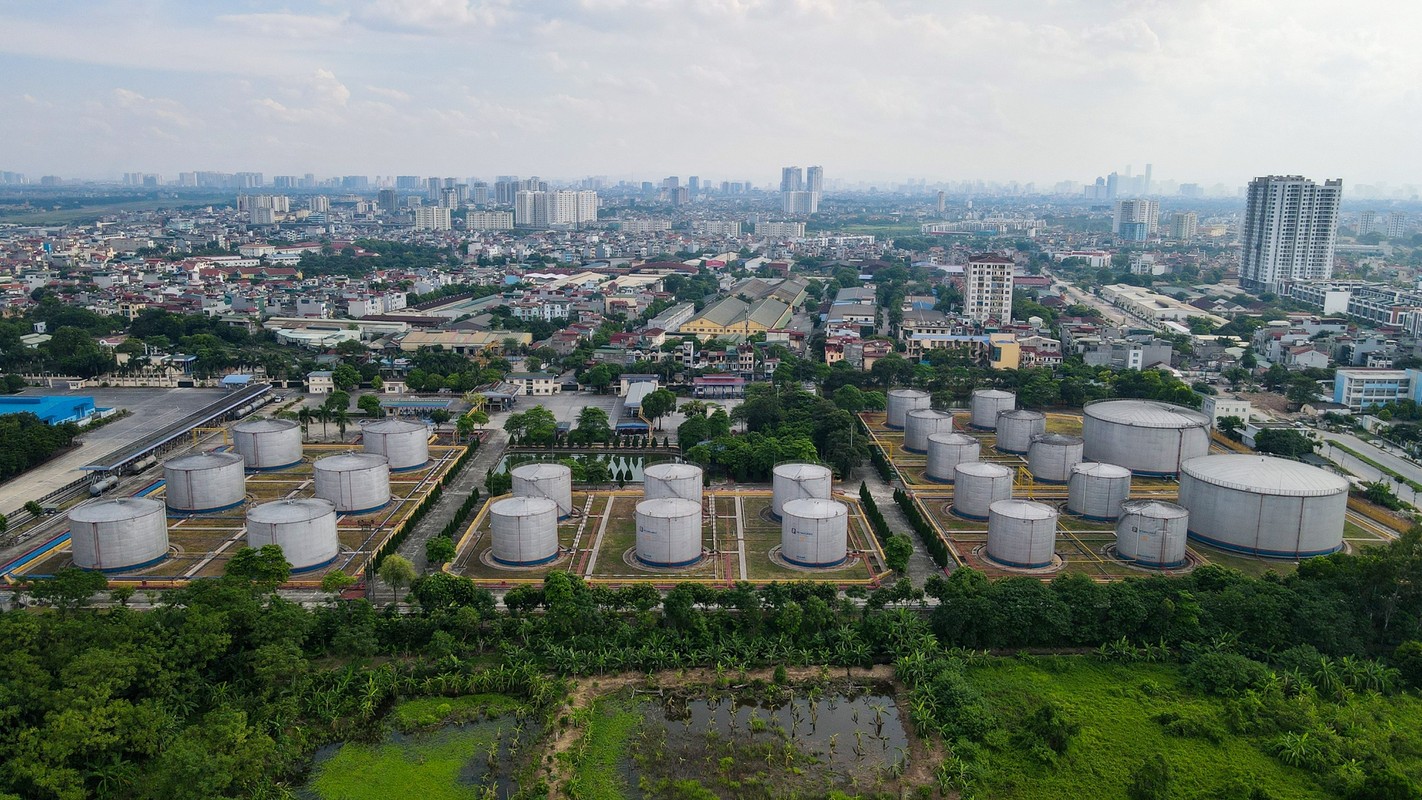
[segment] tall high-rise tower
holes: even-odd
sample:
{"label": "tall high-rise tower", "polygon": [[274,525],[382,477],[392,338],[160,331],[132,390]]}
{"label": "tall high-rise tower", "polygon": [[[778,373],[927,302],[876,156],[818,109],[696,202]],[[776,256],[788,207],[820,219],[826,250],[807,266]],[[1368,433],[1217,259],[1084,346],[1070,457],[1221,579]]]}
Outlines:
{"label": "tall high-rise tower", "polygon": [[1011,259],[996,255],[988,254],[972,257],[964,271],[964,313],[977,324],[993,320],[999,322],[1010,322],[1012,310],[1014,263]]}
{"label": "tall high-rise tower", "polygon": [[823,168],[819,166],[810,166],[803,175],[800,167],[786,167],[782,169],[781,191],[782,199],[782,209],[785,213],[796,214],[812,214],[817,213],[823,185]]}
{"label": "tall high-rise tower", "polygon": [[1246,212],[1241,236],[1243,245],[1240,267],[1241,287],[1262,291],[1275,291],[1283,281],[1324,280],[1332,277],[1338,215],[1342,191],[1342,179],[1330,179],[1321,185],[1300,176],[1268,176],[1255,178],[1248,186]]}
{"label": "tall high-rise tower", "polygon": [[796,166],[782,168],[782,178],[780,188],[781,193],[796,191],[800,191],[804,189],[803,179],[801,169]]}

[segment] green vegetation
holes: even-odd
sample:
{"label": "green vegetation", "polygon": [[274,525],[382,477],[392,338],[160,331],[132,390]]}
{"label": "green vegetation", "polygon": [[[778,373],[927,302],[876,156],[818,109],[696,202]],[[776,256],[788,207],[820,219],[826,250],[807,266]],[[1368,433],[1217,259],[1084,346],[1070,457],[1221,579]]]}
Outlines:
{"label": "green vegetation", "polygon": [[5,481],[42,463],[64,448],[69,447],[81,429],[74,422],[55,425],[48,424],[30,412],[0,415],[0,440],[6,444],[0,451],[0,481]]}
{"label": "green vegetation", "polygon": [[573,773],[567,785],[568,795],[576,800],[620,800],[625,797],[628,788],[622,770],[632,738],[643,720],[634,701],[620,697],[601,700],[581,711],[577,722],[585,728],[576,748],[565,756]]}
{"label": "green vegetation", "polygon": [[415,795],[432,800],[466,800],[474,795],[473,788],[460,778],[467,765],[477,755],[496,743],[494,725],[478,725],[456,728],[408,741],[373,744],[345,743],[336,754],[318,767],[309,786],[321,800],[378,800]]}
{"label": "green vegetation", "polygon": [[409,732],[414,730],[435,728],[444,724],[469,722],[512,714],[523,710],[527,707],[515,698],[499,694],[476,694],[456,697],[425,697],[406,699],[397,703],[391,712],[391,721],[397,730]]}

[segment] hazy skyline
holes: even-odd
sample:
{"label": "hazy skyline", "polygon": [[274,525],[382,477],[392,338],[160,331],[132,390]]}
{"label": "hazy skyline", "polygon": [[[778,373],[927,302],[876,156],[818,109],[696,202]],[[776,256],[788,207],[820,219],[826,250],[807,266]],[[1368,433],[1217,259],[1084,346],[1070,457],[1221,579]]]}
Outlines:
{"label": "hazy skyline", "polygon": [[1091,0],[923,2],[588,0],[567,3],[440,0],[35,3],[0,0],[0,170],[110,178],[127,171],[255,170],[270,174],[544,175],[651,179],[672,174],[773,185],[783,164],[823,164],[830,180],[964,179],[1089,182],[1100,174],[1153,161],[1156,180],[1243,185],[1251,176],[1284,172],[1370,184],[1422,183],[1414,132],[1422,128],[1421,52],[1422,5],[1368,0],[1347,4],[1245,0],[1097,2]]}

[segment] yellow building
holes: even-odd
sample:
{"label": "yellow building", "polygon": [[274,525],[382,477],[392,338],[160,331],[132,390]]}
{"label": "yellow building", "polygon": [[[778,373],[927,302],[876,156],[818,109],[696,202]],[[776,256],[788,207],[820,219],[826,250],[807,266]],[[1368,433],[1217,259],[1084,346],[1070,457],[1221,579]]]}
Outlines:
{"label": "yellow building", "polygon": [[704,340],[721,336],[739,334],[748,336],[784,326],[792,318],[792,307],[778,299],[766,298],[749,303],[735,297],[728,297],[706,308],[698,315],[680,327],[679,333],[695,335]]}

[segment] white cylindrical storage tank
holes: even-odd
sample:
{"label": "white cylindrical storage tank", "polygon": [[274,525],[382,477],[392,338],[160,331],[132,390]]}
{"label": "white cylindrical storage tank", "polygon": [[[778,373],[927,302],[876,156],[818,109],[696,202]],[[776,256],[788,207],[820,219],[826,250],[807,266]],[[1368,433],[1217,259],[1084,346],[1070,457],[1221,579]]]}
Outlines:
{"label": "white cylindrical storage tank", "polygon": [[1033,436],[1046,434],[1046,418],[1044,414],[1037,411],[1021,409],[1001,412],[998,416],[996,424],[996,449],[1009,453],[1024,454],[1028,452]]}
{"label": "white cylindrical storage tank", "polygon": [[972,393],[970,404],[970,425],[974,428],[985,430],[995,430],[998,414],[1004,411],[1009,411],[1015,408],[1016,397],[1015,393],[994,389],[979,389]]}
{"label": "white cylindrical storage tank", "polygon": [[1033,437],[1027,457],[1028,468],[1035,480],[1051,483],[1068,483],[1072,468],[1082,462],[1084,443],[1080,437],[1058,434],[1041,434]]}
{"label": "white cylindrical storage tank", "polygon": [[1077,464],[1071,469],[1067,507],[1069,511],[1089,519],[1108,521],[1120,517],[1122,503],[1128,499],[1131,486],[1131,471],[1117,465],[1088,462]]}
{"label": "white cylindrical storage tank", "polygon": [[901,388],[888,391],[886,401],[886,426],[895,429],[903,429],[906,423],[906,415],[910,410],[930,408],[931,403],[931,396],[928,392],[912,389]]}
{"label": "white cylindrical storage tank", "polygon": [[515,496],[546,497],[557,503],[560,518],[567,518],[572,512],[572,471],[567,465],[550,463],[528,463],[516,467],[511,471],[512,483],[512,491]]}
{"label": "white cylindrical storage tank", "polygon": [[925,476],[931,481],[947,483],[953,483],[955,478],[955,467],[959,464],[979,461],[981,453],[981,444],[977,439],[962,433],[951,432],[930,434],[928,438],[928,455]]}
{"label": "white cylindrical storage tank", "polygon": [[785,505],[782,524],[781,557],[791,565],[810,568],[832,567],[843,563],[847,556],[848,509],[845,504],[832,500],[806,498],[790,501]]}
{"label": "white cylindrical storage tank", "polygon": [[991,504],[987,540],[987,554],[994,561],[1004,566],[1022,569],[1036,569],[1051,566],[1053,562],[1058,515],[1056,510],[1044,504],[1030,501],[1008,499]]}
{"label": "white cylindrical storage tank", "polygon": [[169,509],[185,513],[200,513],[229,509],[241,504],[245,499],[245,473],[243,456],[232,452],[207,452],[186,455],[171,459],[164,464],[166,502]]}
{"label": "white cylindrical storage tank", "polygon": [[1339,475],[1299,462],[1266,456],[1231,454],[1205,456],[1187,461],[1181,466],[1179,504],[1189,510],[1189,536],[1206,544],[1256,556],[1294,559],[1328,554],[1341,549],[1349,482]]}
{"label": "white cylindrical storage tank", "polygon": [[429,431],[424,424],[401,419],[389,418],[363,425],[362,430],[364,452],[386,456],[390,470],[398,472],[423,468],[429,462],[429,451],[428,447]]}
{"label": "white cylindrical storage tank", "polygon": [[168,555],[168,536],[165,503],[145,498],[114,498],[92,502],[73,508],[68,514],[73,564],[79,568],[108,572],[141,568],[154,564]]}
{"label": "white cylindrical storage tank", "polygon": [[269,470],[286,468],[299,463],[302,457],[302,436],[299,424],[294,420],[261,418],[238,423],[232,429],[235,449],[242,457],[248,470]]}
{"label": "white cylindrical storage tank", "polygon": [[492,556],[497,563],[517,567],[532,566],[552,561],[558,557],[557,525],[558,521],[558,508],[554,500],[541,496],[517,496],[502,499],[492,504],[489,510],[491,526]]}
{"label": "white cylindrical storage tank", "polygon": [[986,462],[969,462],[956,465],[952,510],[959,515],[970,519],[987,520],[992,503],[1010,498],[1013,482],[1013,474],[1011,469],[1003,465]]}
{"label": "white cylindrical storage tank", "polygon": [[1120,465],[1139,475],[1156,476],[1172,476],[1178,474],[1183,461],[1208,454],[1210,418],[1185,406],[1148,400],[1120,399],[1098,401],[1085,405],[1083,417],[1083,437],[1086,443],[1084,456],[1090,461]]}
{"label": "white cylindrical storage tank", "polygon": [[649,466],[644,469],[644,499],[651,499],[677,497],[693,501],[700,504],[703,498],[703,471],[699,466],[683,463],[662,463]]}
{"label": "white cylindrical storage tank", "polygon": [[789,501],[806,498],[830,499],[832,490],[832,474],[830,469],[823,465],[804,463],[787,463],[776,466],[773,470],[773,479],[772,516],[777,520],[783,519],[783,506]]}
{"label": "white cylindrical storage tank", "polygon": [[1117,537],[1116,548],[1118,557],[1139,566],[1161,569],[1171,569],[1185,566],[1189,520],[1189,512],[1182,506],[1158,500],[1132,500],[1123,504],[1121,517],[1116,527]]}
{"label": "white cylindrical storage tank", "polygon": [[928,436],[932,434],[952,432],[953,416],[949,413],[932,409],[915,409],[907,412],[904,442],[903,446],[905,450],[918,453],[926,453],[928,448]]}
{"label": "white cylindrical storage tank", "polygon": [[280,546],[286,559],[292,566],[293,573],[325,567],[337,558],[340,548],[337,530],[336,508],[330,501],[318,498],[280,500],[255,506],[247,512],[247,545],[255,549],[271,544]]}
{"label": "white cylindrical storage tank", "polygon": [[702,521],[700,504],[683,498],[663,498],[640,501],[636,507],[636,558],[645,565],[660,568],[671,568],[688,566],[699,561],[702,555]]}
{"label": "white cylindrical storage tank", "polygon": [[345,514],[360,514],[372,512],[386,506],[390,500],[390,470],[385,457],[369,453],[342,453],[317,460],[314,464],[314,484],[316,497],[330,501],[338,512]]}

